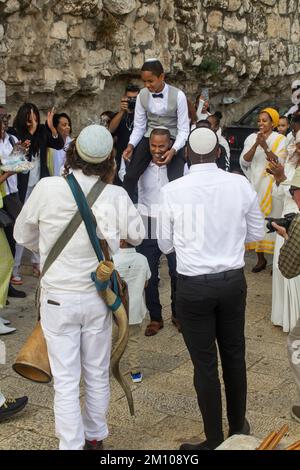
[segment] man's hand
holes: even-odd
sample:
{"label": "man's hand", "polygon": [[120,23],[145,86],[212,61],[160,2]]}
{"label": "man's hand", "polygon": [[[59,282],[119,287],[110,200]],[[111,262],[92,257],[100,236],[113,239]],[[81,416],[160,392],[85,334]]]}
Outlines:
{"label": "man's hand", "polygon": [[158,161],[157,164],[159,166],[161,166],[169,164],[176,153],[175,149],[173,148],[172,148],[166,152],[161,158],[161,161]]}
{"label": "man's hand", "polygon": [[128,144],[126,148],[123,152],[122,156],[126,161],[130,161],[131,158],[133,153],[134,148],[132,144]]}
{"label": "man's hand", "polygon": [[288,235],[285,228],[283,227],[282,227],[274,222],[272,222],[272,225],[275,229],[278,234],[287,240],[288,239]]}
{"label": "man's hand", "polygon": [[128,99],[125,95],[124,97],[122,97],[120,105],[120,112],[124,112],[123,113],[128,111]]}

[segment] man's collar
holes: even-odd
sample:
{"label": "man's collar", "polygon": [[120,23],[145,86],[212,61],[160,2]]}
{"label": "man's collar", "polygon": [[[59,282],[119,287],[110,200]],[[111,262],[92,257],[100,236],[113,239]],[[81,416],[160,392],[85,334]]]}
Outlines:
{"label": "man's collar", "polygon": [[119,249],[119,253],[131,253],[136,252],[136,249],[133,247],[129,247],[131,248],[121,248]]}
{"label": "man's collar", "polygon": [[218,170],[216,163],[202,163],[200,164],[195,164],[191,165],[190,170],[191,173],[196,172],[205,171]]}

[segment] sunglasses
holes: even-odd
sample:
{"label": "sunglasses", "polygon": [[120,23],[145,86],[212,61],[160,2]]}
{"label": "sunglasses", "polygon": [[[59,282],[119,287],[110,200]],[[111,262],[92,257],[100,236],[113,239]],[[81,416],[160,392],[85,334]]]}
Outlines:
{"label": "sunglasses", "polygon": [[300,190],[300,188],[296,187],[291,187],[290,186],[289,191],[292,197],[294,197],[294,195],[295,191]]}

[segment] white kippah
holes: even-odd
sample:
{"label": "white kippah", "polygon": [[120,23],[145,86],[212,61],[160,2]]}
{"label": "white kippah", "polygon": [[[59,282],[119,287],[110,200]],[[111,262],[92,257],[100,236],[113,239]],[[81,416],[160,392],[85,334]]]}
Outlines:
{"label": "white kippah", "polygon": [[148,58],[150,59],[146,59],[145,62],[146,64],[146,62],[150,62],[159,61],[159,59],[157,58]]}
{"label": "white kippah", "polygon": [[86,127],[82,130],[76,140],[76,149],[79,155],[84,161],[95,164],[103,162],[110,154],[112,150],[113,146],[113,139],[111,133],[103,126],[97,124],[93,124]]}
{"label": "white kippah", "polygon": [[297,89],[295,88],[300,87],[300,80],[297,80],[293,81],[291,86],[292,90]]}
{"label": "white kippah", "polygon": [[188,141],[190,147],[193,152],[199,155],[204,155],[208,154],[213,151],[216,146],[218,142],[218,138],[214,131],[210,129],[205,127],[200,127],[202,128],[197,128],[192,131],[189,136]]}

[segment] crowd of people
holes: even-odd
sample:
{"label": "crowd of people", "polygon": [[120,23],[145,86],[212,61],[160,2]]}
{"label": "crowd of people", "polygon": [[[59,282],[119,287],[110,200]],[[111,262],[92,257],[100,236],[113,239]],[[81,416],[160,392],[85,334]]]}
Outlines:
{"label": "crowd of people", "polygon": [[[284,240],[277,225],[269,234],[264,217],[278,218],[292,212],[299,214],[298,204],[287,183],[294,177],[300,162],[300,82],[293,82],[293,110],[283,117],[273,108],[263,108],[258,117],[258,131],[247,138],[239,161],[244,176],[230,172],[230,146],[222,134],[220,111],[211,112],[206,91],[198,95],[194,105],[182,91],[166,82],[163,67],[158,59],[149,59],[141,69],[142,90],[135,83],[127,86],[118,112],[106,111],[99,116],[99,122],[84,128],[76,138],[72,138],[72,124],[69,114],[49,112],[45,124],[41,123],[39,109],[32,103],[22,104],[10,128],[10,115],[4,107],[0,107],[0,160],[14,158],[17,148],[33,166],[28,172],[2,171],[0,175],[2,211],[0,215],[0,309],[6,308],[7,296],[24,297],[26,293],[15,288],[23,283],[21,268],[24,247],[30,250],[33,275],[39,277],[41,288],[41,324],[47,345],[55,392],[54,404],[56,433],[60,440],[60,449],[101,449],[108,432],[106,417],[109,401],[109,371],[112,325],[109,307],[97,293],[91,274],[99,263],[84,224],[72,232],[47,271],[41,274],[53,246],[77,212],[77,204],[66,181],[71,172],[87,198],[98,184],[99,193],[92,207],[98,238],[106,240],[116,269],[127,283],[129,294],[129,371],[132,382],[142,382],[143,376],[139,355],[143,335],[154,336],[164,327],[159,291],[159,272],[161,255],[166,256],[169,267],[172,323],[183,336],[194,366],[194,382],[207,440],[198,444],[185,443],[180,448],[198,450],[215,449],[223,440],[221,390],[218,375],[216,342],[221,358],[226,396],[229,434],[249,434],[250,427],[246,417],[247,392],[244,331],[247,288],[243,271],[245,249],[256,251],[258,260],[252,271],[257,274],[267,266],[266,254],[273,255],[273,290],[271,320],[286,332],[294,332],[300,315],[300,274],[288,280],[280,272],[278,260]],[[27,402],[27,396],[9,402],[0,393],[0,420],[22,410]],[[81,372],[85,383],[85,405],[81,415],[79,400],[79,385]],[[0,318],[0,335],[15,332],[5,318]],[[148,311],[151,320],[143,333],[140,327]],[[300,421],[300,407],[294,406],[293,416]]]}

